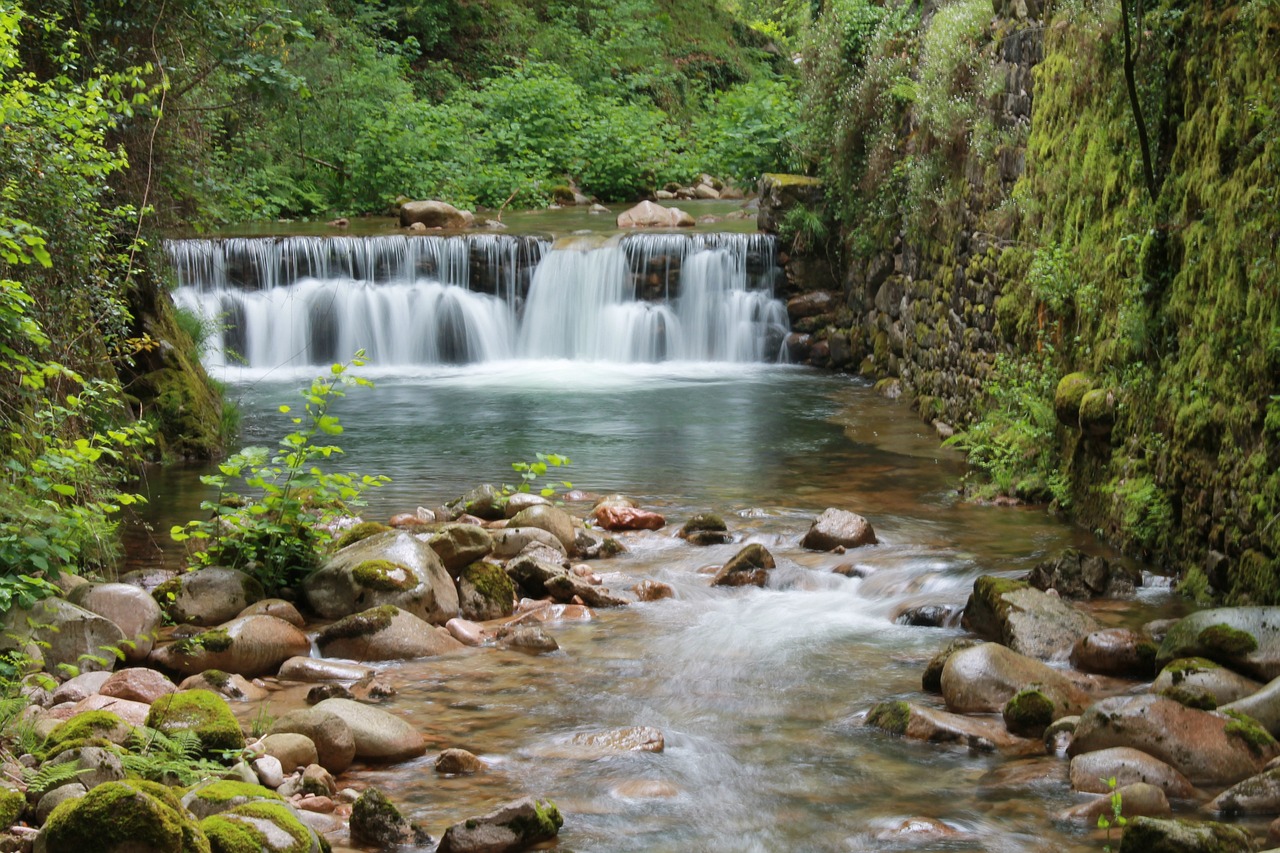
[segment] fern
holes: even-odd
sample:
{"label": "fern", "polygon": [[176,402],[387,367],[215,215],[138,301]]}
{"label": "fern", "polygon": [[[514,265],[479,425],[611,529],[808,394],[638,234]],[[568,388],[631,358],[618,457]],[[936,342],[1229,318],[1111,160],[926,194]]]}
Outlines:
{"label": "fern", "polygon": [[42,794],[76,780],[83,769],[76,760],[68,760],[59,762],[46,762],[37,769],[26,769],[23,774],[26,778],[28,791]]}
{"label": "fern", "polygon": [[206,777],[223,772],[227,768],[220,763],[203,758],[200,737],[192,730],[183,730],[167,734],[156,729],[147,727],[140,727],[131,734],[130,747],[132,751],[122,757],[123,767],[129,772],[145,779],[169,784],[176,782],[181,785],[190,785]]}

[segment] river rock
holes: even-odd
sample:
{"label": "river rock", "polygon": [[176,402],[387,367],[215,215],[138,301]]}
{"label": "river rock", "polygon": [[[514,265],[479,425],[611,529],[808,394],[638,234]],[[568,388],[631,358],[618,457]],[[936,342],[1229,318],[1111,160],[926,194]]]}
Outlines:
{"label": "river rock", "polygon": [[433,764],[437,773],[453,775],[470,775],[484,771],[484,763],[476,756],[467,750],[458,748],[451,748],[443,751]]}
{"label": "river rock", "polygon": [[[1140,782],[1117,786],[1115,793],[1120,796],[1122,818],[1131,819],[1138,816],[1165,817],[1172,815],[1172,810],[1165,793],[1160,787]],[[1100,815],[1110,819],[1114,814],[1112,799],[1109,794],[1105,796],[1099,796],[1086,803],[1073,807],[1062,814],[1063,819],[1071,821],[1080,821],[1090,826],[1095,826]]]}
{"label": "river rock", "polygon": [[1001,712],[1012,697],[1025,687],[1036,685],[1053,701],[1055,718],[1079,713],[1089,702],[1088,694],[1064,672],[996,643],[984,643],[979,645],[954,651],[945,662],[940,679],[940,687],[948,710],[959,713],[984,713]]}
{"label": "river rock", "polygon": [[245,676],[250,678],[275,673],[283,662],[293,656],[309,654],[311,646],[307,636],[292,624],[272,616],[257,615],[237,618],[224,625],[176,642],[153,653],[153,657],[164,666],[187,675],[213,669]]}
{"label": "river rock", "polygon": [[712,586],[739,586],[752,585],[762,587],[766,584],[768,572],[777,567],[774,557],[763,545],[752,543],[743,548],[716,573],[712,581]]}
{"label": "river rock", "polygon": [[168,851],[196,851],[209,849],[205,836],[171,791],[163,785],[139,780],[109,782],[92,789],[84,796],[63,803],[52,811],[37,840],[36,849],[42,853],[164,853]]}
{"label": "river rock", "polygon": [[958,626],[963,610],[957,605],[933,604],[926,605],[908,606],[895,613],[892,620],[895,624],[919,627],[946,628]]}
{"label": "river rock", "polygon": [[[513,613],[517,588],[503,567],[489,562],[475,562],[463,568],[458,577],[458,586],[461,617],[466,620],[483,621],[505,618]],[[457,620],[450,620],[450,625]]]}
{"label": "river rock", "polygon": [[922,689],[927,692],[941,693],[941,676],[947,660],[955,653],[964,649],[981,645],[982,641],[969,638],[958,638],[950,641],[930,659],[922,675]]}
{"label": "river rock", "polygon": [[652,580],[644,580],[633,586],[632,591],[639,602],[651,602],[674,597],[675,593],[673,588],[668,584]]}
{"label": "river rock", "polygon": [[208,836],[213,853],[239,853],[246,838],[252,839],[256,853],[320,853],[328,848],[327,844],[322,845],[319,836],[300,817],[290,804],[263,800],[237,807],[205,818],[200,824],[200,829]]}
{"label": "river rock", "polygon": [[256,754],[271,756],[278,760],[284,773],[291,774],[296,771],[318,763],[318,751],[313,741],[303,734],[282,732],[267,735],[251,747]]}
{"label": "river rock", "polygon": [[1067,604],[1058,597],[1033,588],[1024,582],[988,575],[978,578],[966,605],[963,621],[965,627],[983,637],[1000,642],[1019,653],[1044,660],[1065,660],[1077,642],[1088,634],[1101,628],[1092,618]]}
{"label": "river rock", "polygon": [[260,581],[243,572],[215,566],[181,574],[157,587],[151,594],[171,620],[180,624],[193,624],[206,627],[220,624],[234,618],[249,605],[264,598],[265,593]]}
{"label": "river rock", "polygon": [[1162,667],[1174,659],[1188,657],[1204,657],[1251,676],[1267,681],[1280,676],[1280,608],[1255,606],[1204,610],[1187,616],[1172,626],[1161,644],[1157,657],[1157,664]]}
{"label": "river rock", "polygon": [[354,737],[356,757],[372,761],[387,762],[403,761],[425,754],[426,745],[422,735],[408,722],[384,710],[346,699],[335,698],[326,700],[314,706],[313,711],[332,713],[348,724]]}
{"label": "river rock", "polygon": [[373,668],[362,665],[305,656],[297,656],[286,661],[281,665],[278,676],[281,680],[287,680],[311,683],[334,682],[354,682],[371,676],[376,672]]}
{"label": "river rock", "polygon": [[322,655],[364,661],[402,660],[436,656],[463,648],[444,628],[434,626],[412,614],[393,605],[383,605],[341,619],[321,630],[315,639]]}
{"label": "river rock", "polygon": [[1223,715],[1193,709],[1161,696],[1144,695],[1132,697],[1114,697],[1097,702],[1083,713],[1068,753],[1073,756],[1117,746],[1126,746],[1143,751],[1174,767],[1196,785],[1229,785],[1259,773],[1270,759],[1280,753],[1275,741],[1263,729],[1247,720],[1236,720]]}
{"label": "river rock", "polygon": [[176,692],[177,686],[169,679],[158,671],[143,667],[131,667],[113,673],[100,687],[98,691],[101,695],[144,703],[149,705],[161,696]]}
{"label": "river rock", "polygon": [[677,535],[694,545],[704,546],[730,543],[732,539],[726,524],[721,516],[713,513],[700,513],[685,521]]}
{"label": "river rock", "polygon": [[55,788],[40,796],[35,811],[36,824],[41,825],[47,822],[49,816],[55,807],[66,801],[83,797],[88,791],[87,787],[81,782],[71,782]]}
{"label": "river rock", "polygon": [[542,545],[558,552],[560,558],[567,556],[567,551],[557,538],[548,532],[539,528],[517,528],[510,527],[502,529],[494,529],[487,531],[492,537],[494,545],[491,555],[494,559],[509,559],[521,554],[525,549],[534,544]]}
{"label": "river rock", "polygon": [[497,634],[500,647],[532,654],[541,654],[553,652],[559,649],[559,644],[540,627],[536,626],[504,626]]}
{"label": "river rock", "polygon": [[75,703],[66,710],[66,718],[71,719],[93,711],[106,711],[115,715],[130,725],[139,726],[144,725],[150,710],[150,705],[126,699],[104,696],[96,694]]}
{"label": "river rock", "polygon": [[627,606],[630,602],[626,598],[600,586],[595,586],[576,576],[569,574],[550,577],[545,583],[546,591],[558,601],[567,604],[574,603],[575,598],[580,599],[583,604],[594,608]]}
{"label": "river rock", "polygon": [[831,291],[821,290],[801,294],[791,298],[787,303],[787,312],[792,324],[807,318],[835,312],[841,307],[841,299]]}
{"label": "river rock", "polygon": [[186,678],[178,686],[178,690],[207,690],[217,693],[229,701],[242,702],[250,702],[261,701],[269,695],[268,691],[238,674],[209,669]]}
{"label": "river rock", "polygon": [[267,598],[251,604],[238,614],[239,616],[260,615],[270,615],[283,620],[299,628],[305,628],[306,623],[302,616],[291,602],[276,598]]}
{"label": "river rock", "polygon": [[1246,714],[1259,722],[1274,736],[1280,735],[1280,677],[1269,682],[1252,695],[1224,705],[1219,709],[1225,712],[1234,712]]}
{"label": "river rock", "polygon": [[1109,561],[1097,555],[1088,555],[1076,549],[1066,549],[1058,557],[1038,563],[1025,579],[1031,586],[1044,591],[1054,589],[1063,598],[1084,599],[1130,595],[1141,582],[1141,573],[1121,563]]}
{"label": "river rock", "polygon": [[437,853],[509,853],[526,850],[538,843],[554,838],[563,824],[563,819],[556,805],[552,801],[523,798],[483,815],[455,824],[447,829],[437,849]]}
{"label": "river rock", "polygon": [[1219,795],[1207,805],[1208,810],[1230,815],[1271,815],[1280,814],[1280,768],[1273,768],[1236,784]]}
{"label": "river rock", "polygon": [[1169,797],[1180,799],[1193,799],[1196,795],[1196,790],[1186,776],[1166,763],[1142,751],[1128,747],[1114,747],[1076,755],[1070,762],[1070,779],[1073,790],[1089,793],[1104,794],[1110,791],[1108,780],[1115,779],[1118,786],[1140,782],[1159,787]]}
{"label": "river rock", "polygon": [[909,739],[938,743],[960,744],[979,752],[1000,752],[1013,755],[1036,754],[1044,748],[1039,741],[1017,737],[1006,730],[1003,724],[993,719],[964,716],[903,701],[890,701],[877,704],[867,713],[866,724]]}
{"label": "river rock", "polygon": [[441,528],[428,540],[428,544],[441,560],[447,572],[454,574],[473,562],[485,559],[494,549],[494,539],[487,530],[479,526],[466,524],[448,524]]}
{"label": "river rock", "polygon": [[79,781],[88,790],[105,783],[124,779],[126,774],[120,756],[116,751],[99,746],[90,746],[86,745],[62,751],[43,762],[41,768],[46,769],[65,764],[73,764],[78,770],[69,777]]}
{"label": "river rock", "polygon": [[1255,694],[1263,685],[1205,658],[1186,658],[1173,661],[1163,668],[1151,686],[1151,692],[1166,695],[1184,704],[1203,709],[1209,710]]}
{"label": "river rock", "polygon": [[35,603],[29,611],[15,605],[4,614],[0,634],[0,650],[24,650],[48,672],[57,674],[60,663],[75,667],[81,672],[110,671],[117,660],[113,653],[103,649],[120,648],[126,638],[122,630],[110,620],[60,598],[47,598]]}
{"label": "river rock", "polygon": [[400,227],[408,227],[414,224],[420,224],[429,229],[436,228],[451,230],[461,230],[471,227],[474,223],[474,214],[461,210],[445,202],[437,200],[406,201],[399,208]]}
{"label": "river rock", "polygon": [[542,598],[551,596],[546,583],[554,578],[570,576],[566,568],[531,557],[525,556],[511,561],[506,566],[506,571],[522,595],[529,598]]}
{"label": "river rock", "polygon": [[616,219],[617,228],[662,228],[693,227],[696,223],[689,214],[678,208],[665,208],[651,201],[645,200],[618,215]]}
{"label": "river rock", "polygon": [[583,748],[578,754],[585,757],[625,752],[647,752],[660,753],[665,750],[665,737],[660,730],[646,725],[605,731],[579,734],[573,737],[572,742],[575,746]]}
{"label": "river rock", "polygon": [[485,632],[483,626],[471,621],[459,618],[455,618],[446,623],[445,627],[454,638],[464,645],[473,647],[482,645],[485,640]]}
{"label": "river rock", "polygon": [[1135,631],[1121,628],[1112,628],[1091,632],[1079,640],[1072,649],[1070,659],[1073,666],[1085,672],[1116,676],[1149,678],[1154,669],[1154,663],[1157,647],[1154,643]]}
{"label": "river rock", "polygon": [[292,710],[279,717],[271,726],[269,734],[294,733],[306,736],[314,743],[317,753],[317,762],[331,773],[337,775],[348,769],[357,754],[354,734],[349,724],[341,717],[330,711],[322,710],[318,705],[310,708]]}
{"label": "river rock", "polygon": [[531,492],[516,492],[507,497],[504,508],[504,514],[507,519],[512,519],[522,511],[533,506],[549,506],[553,505],[549,499],[539,494]]}
{"label": "river rock", "polygon": [[145,660],[153,647],[163,616],[160,606],[146,591],[134,585],[121,583],[86,584],[72,590],[66,597],[69,601],[111,621],[121,629],[126,641],[122,648],[127,663],[138,663]]}
{"label": "river rock", "polygon": [[865,518],[855,513],[835,508],[828,508],[816,519],[800,543],[803,548],[819,551],[832,551],[839,547],[852,548],[878,543],[874,530]]}
{"label": "river rock", "polygon": [[112,673],[108,671],[91,671],[74,676],[55,688],[50,698],[51,705],[55,705],[69,702],[74,703],[86,698],[99,692],[101,687],[111,678]]}
{"label": "river rock", "polygon": [[1140,816],[1132,819],[1124,829],[1119,850],[1123,853],[1130,851],[1137,853],[1250,853],[1254,848],[1252,837],[1246,829],[1215,822],[1164,819]]}
{"label": "river rock", "polygon": [[595,508],[592,513],[592,517],[599,526],[606,530],[613,531],[644,530],[658,530],[665,526],[666,520],[661,514],[651,511],[612,504],[605,504]]}
{"label": "river rock", "polygon": [[224,698],[214,692],[199,690],[191,690],[162,696],[152,703],[146,724],[167,734],[179,731],[193,731],[199,738],[205,751],[236,750],[244,749],[245,740],[239,724]]}
{"label": "river rock", "polygon": [[511,525],[515,527],[529,527],[542,529],[550,533],[561,543],[568,555],[576,554],[575,530],[572,517],[562,509],[549,505],[532,505],[510,519]]}
{"label": "river rock", "polygon": [[324,618],[335,619],[384,604],[394,605],[432,624],[442,624],[457,615],[458,597],[454,582],[434,550],[410,533],[394,530],[367,538],[338,551],[319,569],[309,575],[302,583],[303,596],[311,609]]}
{"label": "river rock", "polygon": [[358,844],[373,846],[381,850],[395,849],[404,845],[429,845],[430,838],[411,825],[394,804],[377,788],[370,787],[363,791],[354,803],[349,824],[352,841]]}

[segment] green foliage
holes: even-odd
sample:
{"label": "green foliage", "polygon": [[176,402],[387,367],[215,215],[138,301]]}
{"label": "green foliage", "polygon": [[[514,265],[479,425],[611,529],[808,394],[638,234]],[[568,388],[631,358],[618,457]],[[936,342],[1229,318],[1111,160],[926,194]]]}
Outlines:
{"label": "green foliage", "polygon": [[789,242],[793,251],[801,253],[822,247],[825,243],[828,236],[828,226],[825,216],[825,209],[813,210],[798,204],[788,210],[779,224],[778,237],[785,242]]}
{"label": "green foliage", "polygon": [[798,155],[799,105],[794,86],[783,79],[757,79],[718,93],[709,104],[704,118],[696,124],[695,137],[701,152],[698,162],[704,170],[721,177],[733,179],[744,185],[754,186],[763,173],[780,171],[788,173],[800,171],[801,165]]}
{"label": "green foliage", "polygon": [[[330,410],[350,386],[372,386],[371,382],[350,372],[350,368],[364,366],[363,350],[348,363],[332,365],[329,375],[317,377],[301,394],[305,401],[303,415],[293,415],[289,405],[282,405],[279,412],[288,415],[294,430],[281,438],[275,450],[264,447],[246,447],[219,465],[217,474],[202,476],[202,482],[218,488],[218,498],[201,504],[213,517],[171,528],[173,539],[203,546],[192,554],[196,565],[216,565],[243,570],[260,581],[268,592],[293,584],[312,570],[331,539],[329,523],[352,507],[360,505],[362,490],[388,483],[389,477],[327,471],[321,463],[342,452],[340,447],[321,442],[344,431],[338,419]],[[250,494],[233,491],[233,484],[241,484]]]}
{"label": "green foliage", "polygon": [[1128,822],[1127,818],[1123,816],[1123,805],[1122,796],[1117,787],[1117,780],[1114,776],[1106,780],[1110,792],[1109,797],[1111,809],[1111,816],[1099,815],[1096,825],[1106,831],[1106,843],[1104,847],[1105,853],[1112,853],[1112,827],[1124,828]]}
{"label": "green foliage", "polygon": [[166,733],[154,728],[144,726],[135,729],[131,736],[127,751],[122,757],[122,763],[126,771],[132,776],[169,785],[190,786],[206,778],[226,772],[226,763],[205,757],[201,736],[192,730],[177,730]]}
{"label": "green foliage", "polygon": [[[535,462],[511,462],[512,469],[520,474],[521,480],[519,486],[504,485],[502,494],[507,497],[518,492],[523,493],[530,493],[540,477],[545,476],[552,467],[557,468],[570,465],[572,460],[562,455],[537,453]],[[541,487],[538,493],[544,497],[555,495],[557,486],[555,484]],[[568,489],[573,489],[572,482],[562,481],[558,485]]]}

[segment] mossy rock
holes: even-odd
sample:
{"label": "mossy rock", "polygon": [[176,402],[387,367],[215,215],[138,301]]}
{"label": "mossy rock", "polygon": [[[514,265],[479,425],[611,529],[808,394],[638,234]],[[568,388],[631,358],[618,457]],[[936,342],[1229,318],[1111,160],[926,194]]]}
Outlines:
{"label": "mossy rock", "polygon": [[1199,611],[1180,620],[1171,627],[1161,643],[1156,663],[1162,667],[1179,658],[1204,658],[1265,682],[1280,676],[1280,607],[1234,607]]}
{"label": "mossy rock", "polygon": [[416,574],[406,566],[388,560],[376,559],[361,562],[351,569],[353,578],[363,586],[369,589],[387,592],[399,592],[412,589],[418,585],[420,581]]}
{"label": "mossy rock", "polygon": [[200,822],[200,828],[208,838],[212,853],[320,853],[322,846],[316,834],[306,826],[285,803],[259,801],[243,805],[229,811],[208,817]]}
{"label": "mossy rock", "polygon": [[376,522],[361,522],[344,531],[336,541],[333,550],[337,551],[377,534],[391,530],[389,526]]}
{"label": "mossy rock", "polygon": [[369,636],[388,629],[399,610],[395,605],[388,604],[366,610],[343,618],[321,630],[317,637],[318,645],[323,646],[334,640]]}
{"label": "mossy rock", "polygon": [[350,831],[353,842],[388,849],[412,839],[412,829],[397,807],[377,788],[371,787],[363,791],[353,805],[350,820]]}
{"label": "mossy rock", "polygon": [[1230,709],[1223,711],[1231,720],[1225,727],[1225,733],[1241,740],[1249,746],[1250,750],[1259,756],[1273,754],[1277,741],[1258,721],[1244,713]]}
{"label": "mossy rock", "polygon": [[1170,820],[1139,816],[1130,819],[1121,838],[1119,853],[1248,853],[1254,849],[1252,838],[1248,831],[1240,827],[1208,821]]}
{"label": "mossy rock", "polygon": [[900,736],[906,733],[911,715],[911,709],[909,703],[905,701],[886,701],[873,706],[866,716],[866,725]]}
{"label": "mossy rock", "polygon": [[711,545],[728,543],[731,539],[726,523],[720,515],[712,513],[699,513],[686,521],[677,535],[695,545]]}
{"label": "mossy rock", "polygon": [[118,850],[133,853],[211,853],[209,841],[169,789],[160,784],[135,780],[99,784],[82,797],[66,801],[53,809],[40,835],[45,853],[113,853]]}
{"label": "mossy rock", "polygon": [[6,786],[0,786],[0,830],[10,827],[18,820],[26,806],[26,798],[23,792]]}
{"label": "mossy rock", "polygon": [[565,820],[553,801],[525,798],[505,805],[494,811],[447,828],[436,853],[459,853],[481,849],[519,851],[554,838]]}
{"label": "mossy rock", "polygon": [[1094,389],[1093,380],[1084,373],[1071,373],[1061,379],[1056,389],[1054,399],[1054,409],[1059,422],[1071,428],[1079,428],[1081,403],[1085,394]]}
{"label": "mossy rock", "polygon": [[461,616],[480,622],[512,615],[517,588],[504,568],[496,564],[481,561],[472,563],[464,568],[459,577],[459,593]]}
{"label": "mossy rock", "polygon": [[215,653],[225,652],[231,648],[233,640],[224,628],[216,628],[177,640],[173,646],[174,651],[182,655],[192,656],[204,651]]}
{"label": "mossy rock", "polygon": [[245,739],[240,726],[226,701],[218,694],[205,690],[188,690],[162,696],[153,703],[147,717],[146,725],[166,733],[190,730],[197,734],[205,751],[212,752],[244,749]]}
{"label": "mossy rock", "polygon": [[1101,438],[1109,436],[1115,423],[1116,401],[1114,391],[1106,389],[1092,389],[1083,394],[1079,404],[1079,427],[1085,434]]}
{"label": "mossy rock", "polygon": [[1011,733],[1025,737],[1040,738],[1048,726],[1053,722],[1056,709],[1054,701],[1037,687],[1033,686],[1018,691],[1010,698],[1004,707],[1002,714],[1006,727]]}
{"label": "mossy rock", "polygon": [[52,756],[65,751],[86,746],[118,746],[127,744],[135,728],[110,711],[98,710],[80,714],[60,724],[49,733],[39,751],[40,756]]}
{"label": "mossy rock", "polygon": [[252,802],[265,801],[283,802],[283,798],[274,791],[263,786],[234,779],[217,779],[198,785],[186,794],[182,799],[183,806],[199,819],[222,813]]}

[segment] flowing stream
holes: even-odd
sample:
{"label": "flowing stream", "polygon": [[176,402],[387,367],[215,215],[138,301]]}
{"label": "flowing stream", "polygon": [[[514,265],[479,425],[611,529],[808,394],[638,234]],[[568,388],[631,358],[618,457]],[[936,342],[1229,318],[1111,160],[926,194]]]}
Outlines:
{"label": "flowing stream", "polygon": [[[490,765],[479,777],[441,778],[431,771],[430,760],[353,771],[356,782],[378,786],[437,837],[448,825],[525,794],[555,799],[567,818],[557,849],[581,851],[810,851],[912,850],[1079,851],[1102,849],[1097,830],[1055,822],[1054,814],[1078,802],[1065,784],[1066,761],[1051,757],[1017,761],[896,739],[862,726],[860,714],[883,698],[935,702],[919,690],[926,660],[959,630],[899,626],[892,619],[903,607],[962,603],[980,573],[1017,573],[1066,546],[1096,547],[1086,535],[1035,510],[975,506],[955,497],[965,465],[907,410],[855,380],[775,363],[786,314],[773,295],[773,250],[766,238],[740,235],[560,244],[512,237],[373,249],[366,241],[313,241],[308,258],[278,240],[171,243],[186,306],[233,315],[235,324],[209,353],[209,364],[243,406],[247,441],[270,444],[289,427],[277,407],[296,398],[299,376],[359,345],[371,351],[377,388],[353,390],[336,410],[344,425],[342,469],[391,475],[393,483],[370,494],[369,518],[441,504],[479,482],[512,480],[509,464],[542,451],[569,454],[574,464],[561,475],[583,490],[626,493],[669,518],[665,530],[621,535],[629,554],[591,564],[609,587],[624,589],[647,577],[672,585],[676,598],[596,613],[594,621],[546,624],[562,650],[541,658],[491,649],[379,667],[399,692],[386,706],[421,727],[435,747],[469,748]],[[873,523],[882,543],[839,555],[804,552],[796,545],[814,516],[830,505],[861,512]],[[763,542],[780,563],[766,589],[711,589],[704,569],[726,560],[746,542]],[[192,471],[167,470],[150,482],[152,525],[157,531],[196,515],[203,492]],[[655,726],[665,734],[666,751],[593,757],[571,744],[574,735],[629,726]],[[724,515],[736,537],[732,545],[696,548],[673,536],[686,517],[707,509]],[[1167,599],[1145,590],[1136,602],[1102,602],[1094,614],[1107,625],[1137,625]],[[137,548],[139,561],[173,562],[173,551]],[[295,690],[273,698],[273,712],[300,700]],[[226,353],[248,342],[248,363],[238,366]],[[336,310],[318,315],[316,293]],[[832,572],[848,563],[861,578]],[[585,516],[589,503],[566,506]]]}

